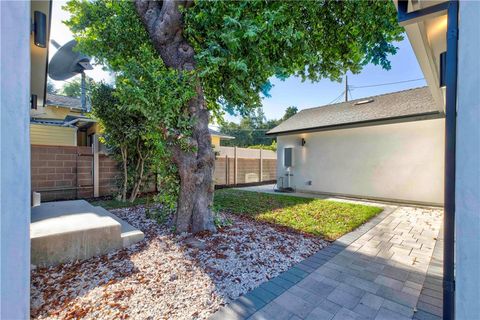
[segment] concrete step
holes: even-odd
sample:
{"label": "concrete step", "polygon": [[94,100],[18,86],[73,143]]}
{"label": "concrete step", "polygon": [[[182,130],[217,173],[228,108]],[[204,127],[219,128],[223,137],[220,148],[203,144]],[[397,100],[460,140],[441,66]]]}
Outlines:
{"label": "concrete step", "polygon": [[121,236],[124,248],[134,244],[143,240],[144,238],[144,233],[118,217],[102,207],[96,205],[95,211],[99,213],[110,217],[115,220],[121,224]]}
{"label": "concrete step", "polygon": [[32,264],[40,266],[48,266],[71,261],[87,259],[93,256],[104,254],[123,247],[121,236],[121,224],[109,216],[96,212],[95,207],[83,200],[44,203],[32,208],[30,229],[31,243],[31,258]]}
{"label": "concrete step", "polygon": [[30,229],[31,239],[31,256],[32,264],[40,266],[49,266],[71,261],[87,259],[94,256],[108,253],[121,248],[127,247],[144,239],[144,234],[123,220],[101,207],[96,207],[83,200],[75,200],[44,203],[32,208]]}

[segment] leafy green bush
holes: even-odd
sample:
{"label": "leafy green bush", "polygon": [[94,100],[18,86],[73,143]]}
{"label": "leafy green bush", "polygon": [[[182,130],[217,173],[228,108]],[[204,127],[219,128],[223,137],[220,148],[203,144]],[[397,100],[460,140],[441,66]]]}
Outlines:
{"label": "leafy green bush", "polygon": [[276,141],[272,141],[272,144],[270,145],[255,145],[247,147],[250,149],[259,149],[275,151],[277,150],[277,145]]}

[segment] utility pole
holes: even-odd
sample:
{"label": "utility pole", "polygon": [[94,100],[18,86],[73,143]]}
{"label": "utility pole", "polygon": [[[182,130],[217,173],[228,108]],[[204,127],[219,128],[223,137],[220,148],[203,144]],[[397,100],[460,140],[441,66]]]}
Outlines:
{"label": "utility pole", "polygon": [[84,112],[88,112],[86,104],[86,78],[85,73],[82,69],[81,76],[81,102],[82,114],[83,116]]}
{"label": "utility pole", "polygon": [[349,76],[345,75],[345,102],[348,102],[348,77]]}

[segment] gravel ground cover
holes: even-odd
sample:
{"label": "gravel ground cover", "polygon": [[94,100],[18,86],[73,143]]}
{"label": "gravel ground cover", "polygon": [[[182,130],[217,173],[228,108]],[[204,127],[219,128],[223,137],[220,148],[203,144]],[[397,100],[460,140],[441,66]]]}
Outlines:
{"label": "gravel ground cover", "polygon": [[205,319],[223,305],[287,269],[293,265],[326,246],[327,242],[319,238],[234,215],[225,215],[233,224],[214,234],[202,234],[194,238],[185,236],[173,235],[168,227],[146,218],[146,210],[142,205],[138,207],[117,209],[112,212],[144,232],[145,240],[131,247],[80,262],[70,263],[48,268],[32,268],[31,291],[31,317],[38,319]]}

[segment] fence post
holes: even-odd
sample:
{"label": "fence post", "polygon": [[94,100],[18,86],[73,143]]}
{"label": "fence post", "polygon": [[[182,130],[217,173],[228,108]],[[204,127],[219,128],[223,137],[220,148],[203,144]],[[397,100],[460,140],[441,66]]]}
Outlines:
{"label": "fence post", "polygon": [[99,146],[98,135],[94,134],[92,138],[93,138],[93,142],[92,146],[93,150],[93,177],[94,193],[94,197],[98,197],[100,196],[99,191],[99,175],[100,171],[99,164]]}
{"label": "fence post", "polygon": [[262,182],[263,180],[263,157],[262,148],[259,149],[260,169],[259,182]]}
{"label": "fence post", "polygon": [[237,185],[237,175],[238,161],[237,152],[237,148],[235,145],[234,150],[234,185]]}
{"label": "fence post", "polygon": [[225,157],[225,185],[228,186],[229,182],[229,163],[228,154],[226,154]]}

